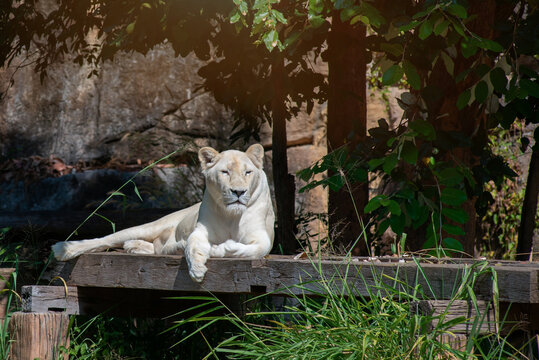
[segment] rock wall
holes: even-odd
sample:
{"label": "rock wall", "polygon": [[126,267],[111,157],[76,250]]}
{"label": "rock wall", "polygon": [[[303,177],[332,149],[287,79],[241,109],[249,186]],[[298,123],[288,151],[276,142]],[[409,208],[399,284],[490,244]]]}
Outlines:
{"label": "rock wall", "polygon": [[[0,70],[0,85],[6,90],[11,77],[15,80],[0,103],[0,158],[14,158],[38,155],[46,158],[52,155],[61,159],[67,164],[73,164],[80,160],[117,159],[124,163],[145,163],[159,158],[179,148],[186,154],[194,154],[198,147],[209,145],[221,150],[228,148],[232,122],[228,112],[208,94],[200,91],[201,80],[196,73],[201,63],[194,57],[175,57],[170,45],[164,44],[150,51],[146,56],[137,53],[120,55],[114,61],[103,64],[99,76],[87,77],[92,69],[69,62],[54,64],[42,84],[30,66],[16,70],[12,68]],[[289,168],[291,174],[312,164],[326,153],[326,104],[316,104],[311,114],[301,113],[287,124]],[[312,234],[324,229],[316,215],[327,213],[327,190],[319,188],[297,196],[296,209],[297,214],[314,214],[312,218],[305,221]],[[400,117],[397,110],[389,111],[392,104],[383,98],[380,93],[369,90],[368,114],[370,127],[381,117],[394,119]],[[169,190],[182,193],[193,177],[172,176],[168,170],[168,175],[156,170],[156,178],[168,186]],[[265,125],[261,134],[262,143],[266,149],[271,149],[271,128]],[[24,187],[17,183],[0,187],[0,195],[7,199],[6,191],[23,191]],[[30,203],[25,205],[3,206],[1,210],[34,209],[37,205]],[[265,167],[271,181],[271,151],[268,151]],[[32,196],[18,196],[11,194],[14,199],[28,199]],[[296,191],[305,184],[297,180]],[[318,64],[324,72],[326,64]],[[103,194],[114,189],[103,189]],[[78,174],[77,179],[85,179]]]}

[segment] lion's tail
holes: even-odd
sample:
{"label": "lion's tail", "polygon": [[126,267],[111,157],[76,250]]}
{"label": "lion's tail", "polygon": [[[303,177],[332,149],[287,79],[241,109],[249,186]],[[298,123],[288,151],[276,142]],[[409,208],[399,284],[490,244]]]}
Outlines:
{"label": "lion's tail", "polygon": [[124,243],[130,240],[141,240],[152,241],[158,236],[153,228],[142,225],[135,227],[126,229],[104,237],[100,238],[86,240],[66,241],[56,243],[51,248],[56,259],[60,261],[64,261],[72,259],[85,253],[98,252],[113,248],[118,248],[123,247]]}

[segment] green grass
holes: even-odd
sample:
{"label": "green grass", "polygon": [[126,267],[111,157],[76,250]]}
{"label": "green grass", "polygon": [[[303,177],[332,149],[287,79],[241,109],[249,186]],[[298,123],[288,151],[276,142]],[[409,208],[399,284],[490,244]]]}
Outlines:
{"label": "green grass", "polygon": [[[256,310],[241,318],[231,312],[226,315],[213,316],[210,310],[217,311],[226,310],[226,306],[213,297],[208,297],[206,310],[179,322],[173,328],[195,324],[195,330],[179,340],[179,344],[197,334],[208,350],[207,356],[200,358],[229,359],[425,359],[508,359],[519,358],[524,355],[495,334],[480,335],[477,330],[484,318],[476,318],[465,346],[459,349],[452,349],[449,344],[440,341],[441,335],[451,335],[453,326],[470,320],[463,316],[452,320],[446,320],[447,311],[436,317],[438,321],[433,329],[430,325],[435,318],[427,314],[411,313],[412,302],[427,298],[428,290],[400,283],[397,279],[378,278],[374,285],[367,286],[369,296],[360,296],[358,290],[345,283],[341,275],[330,279],[324,278],[316,282],[317,287],[316,296],[308,296],[304,284],[298,284],[295,289],[300,291],[291,292],[289,304],[282,309]],[[452,300],[465,299],[477,308],[477,300],[473,291],[474,284],[478,277],[486,275],[492,276],[495,284],[495,273],[482,262],[463,271],[460,284],[454,288]],[[204,334],[213,333],[212,327],[220,323],[231,325],[230,330],[222,335],[223,340],[212,345]],[[265,296],[256,298],[258,302],[272,303]],[[319,267],[313,260],[313,271]],[[497,293],[495,285],[492,292]],[[419,277],[422,272],[419,265]],[[314,283],[308,283],[311,289]]]}

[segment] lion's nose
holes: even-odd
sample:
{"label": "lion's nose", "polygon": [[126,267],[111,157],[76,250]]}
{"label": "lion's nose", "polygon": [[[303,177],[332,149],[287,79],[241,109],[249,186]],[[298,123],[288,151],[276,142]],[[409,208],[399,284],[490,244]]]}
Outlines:
{"label": "lion's nose", "polygon": [[238,198],[242,196],[244,193],[245,195],[246,190],[230,190],[235,194],[236,194]]}

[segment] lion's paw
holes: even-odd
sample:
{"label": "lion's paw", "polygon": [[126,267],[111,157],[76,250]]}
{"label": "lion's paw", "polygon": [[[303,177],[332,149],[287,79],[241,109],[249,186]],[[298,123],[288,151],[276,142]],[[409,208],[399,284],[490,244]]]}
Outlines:
{"label": "lion's paw", "polygon": [[218,245],[212,245],[210,252],[210,257],[222,258],[223,257],[226,255],[226,251],[223,243]]}
{"label": "lion's paw", "polygon": [[154,252],[154,246],[153,244],[146,241],[140,240],[129,240],[124,243],[123,247],[128,253],[139,254],[153,254]]}
{"label": "lion's paw", "polygon": [[189,274],[193,281],[198,282],[198,283],[202,282],[207,271],[207,267],[205,265],[197,263],[193,263],[189,270]]}

